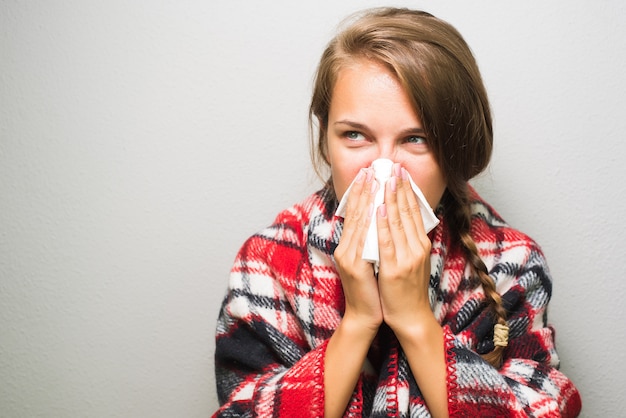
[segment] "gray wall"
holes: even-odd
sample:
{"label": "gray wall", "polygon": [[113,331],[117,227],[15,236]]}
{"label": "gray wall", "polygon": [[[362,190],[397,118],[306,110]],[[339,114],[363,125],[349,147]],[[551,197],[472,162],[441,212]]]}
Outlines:
{"label": "gray wall", "polygon": [[[301,2],[205,1],[56,1],[0,2],[0,381],[0,417],[205,417],[216,408],[212,365],[214,325],[232,259],[245,238],[271,221],[275,213],[320,186],[309,164],[306,117],[312,74],[321,51],[340,19],[353,10],[379,2],[318,0]],[[623,329],[626,261],[624,236],[626,129],[626,11],[621,1],[408,1],[450,21],[463,33],[478,57],[491,98],[496,122],[496,150],[490,169],[475,185],[510,223],[534,237],[544,247],[555,281],[551,313],[564,370],[582,390],[585,416],[620,416],[624,402],[625,340]]]}

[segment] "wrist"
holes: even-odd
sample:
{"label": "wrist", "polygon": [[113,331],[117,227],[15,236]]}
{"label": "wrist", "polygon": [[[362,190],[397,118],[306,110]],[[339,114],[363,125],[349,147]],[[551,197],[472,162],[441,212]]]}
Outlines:
{"label": "wrist", "polygon": [[371,318],[365,318],[346,311],[336,331],[339,331],[348,336],[357,340],[361,340],[371,342],[375,337],[382,322],[382,318],[379,320]]}
{"label": "wrist", "polygon": [[394,332],[401,344],[405,341],[415,344],[422,344],[429,341],[436,340],[440,340],[442,335],[443,330],[441,326],[437,321],[432,312],[429,310],[426,312],[418,313],[409,318],[405,318],[388,324]]}

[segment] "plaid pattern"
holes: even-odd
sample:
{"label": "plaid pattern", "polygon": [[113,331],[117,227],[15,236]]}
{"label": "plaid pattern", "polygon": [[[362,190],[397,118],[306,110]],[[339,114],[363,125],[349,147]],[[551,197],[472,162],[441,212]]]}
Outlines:
{"label": "plaid pattern", "polygon": [[[231,272],[228,293],[223,303],[217,326],[215,359],[218,394],[221,406],[213,417],[323,417],[324,407],[323,369],[326,343],[341,319],[345,304],[341,284],[332,257],[342,231],[342,220],[333,215],[337,202],[323,190],[278,215],[273,225],[248,239],[239,252]],[[551,279],[541,250],[531,239],[507,225],[473,190],[472,235],[509,313],[510,336],[503,366],[498,371],[478,355],[493,350],[493,320],[485,309],[482,287],[475,288],[468,276],[468,267],[462,254],[450,245],[444,221],[432,233],[430,296],[435,316],[444,328],[449,406],[450,415],[457,417],[554,417],[579,415],[581,404],[579,393],[570,380],[558,371],[559,361],[555,350],[553,330],[547,325],[546,307],[551,296]],[[362,374],[346,411],[345,417],[430,417],[429,412],[409,368],[408,362],[392,331],[383,324],[367,357],[376,374]]]}

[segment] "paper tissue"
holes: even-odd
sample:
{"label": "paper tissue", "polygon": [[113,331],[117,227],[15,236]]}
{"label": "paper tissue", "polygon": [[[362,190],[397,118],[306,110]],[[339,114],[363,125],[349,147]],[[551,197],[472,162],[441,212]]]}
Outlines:
{"label": "paper tissue", "polygon": [[[374,201],[374,213],[369,227],[364,246],[362,257],[365,260],[375,264],[376,270],[378,270],[379,255],[376,214],[376,210],[384,201],[384,196],[385,186],[392,173],[393,161],[386,159],[378,159],[372,162],[371,168],[373,168],[375,178],[379,185]],[[438,225],[439,221],[419,188],[413,181],[409,174],[409,180],[412,188],[417,197],[426,233],[428,233]],[[336,211],[336,215],[344,218],[346,209],[348,197],[354,181],[353,181],[344,194]]]}

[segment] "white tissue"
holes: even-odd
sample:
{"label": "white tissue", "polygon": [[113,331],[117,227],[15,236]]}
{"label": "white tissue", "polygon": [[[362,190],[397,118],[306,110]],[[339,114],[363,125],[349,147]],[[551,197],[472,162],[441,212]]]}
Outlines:
{"label": "white tissue", "polygon": [[[376,210],[384,201],[384,193],[387,180],[391,177],[392,169],[394,162],[388,159],[378,159],[373,161],[371,166],[374,170],[374,175],[379,184],[379,187],[374,199],[374,213],[371,220],[364,245],[362,259],[375,264],[376,270],[378,270],[379,256],[376,214]],[[417,197],[426,234],[438,225],[439,221],[419,188],[413,181],[409,174],[409,181],[413,190]],[[346,209],[349,193],[354,183],[354,180],[344,194],[335,213],[337,216],[344,217]]]}

